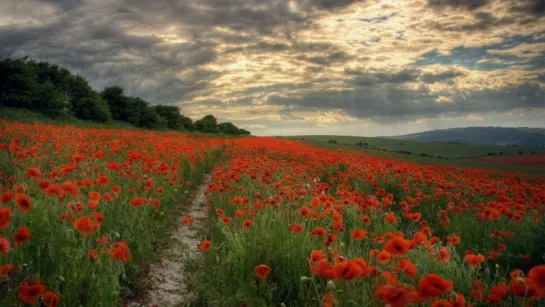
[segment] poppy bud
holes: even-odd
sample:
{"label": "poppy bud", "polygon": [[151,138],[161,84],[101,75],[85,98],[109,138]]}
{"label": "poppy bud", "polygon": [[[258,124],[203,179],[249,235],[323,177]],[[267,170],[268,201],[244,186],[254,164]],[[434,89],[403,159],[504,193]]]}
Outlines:
{"label": "poppy bud", "polygon": [[300,282],[302,282],[302,283],[307,281],[311,279],[307,278],[309,277],[303,276],[300,278]]}
{"label": "poppy bud", "polygon": [[485,278],[486,281],[489,282],[491,281],[491,273],[490,268],[486,268],[484,272]]}
{"label": "poppy bud", "polygon": [[336,288],[336,286],[334,282],[332,281],[334,280],[329,280],[327,284],[327,288],[333,290],[337,289]]}

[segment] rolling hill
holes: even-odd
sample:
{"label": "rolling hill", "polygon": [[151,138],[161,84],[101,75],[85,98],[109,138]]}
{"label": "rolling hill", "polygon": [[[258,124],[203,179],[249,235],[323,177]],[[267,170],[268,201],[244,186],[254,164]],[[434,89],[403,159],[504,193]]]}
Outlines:
{"label": "rolling hill", "polygon": [[537,128],[516,128],[494,127],[468,127],[466,128],[455,128],[449,129],[428,131],[419,133],[388,137],[390,139],[405,140],[425,142],[459,143],[473,145],[489,145],[510,146],[533,147],[545,147],[545,129]]}

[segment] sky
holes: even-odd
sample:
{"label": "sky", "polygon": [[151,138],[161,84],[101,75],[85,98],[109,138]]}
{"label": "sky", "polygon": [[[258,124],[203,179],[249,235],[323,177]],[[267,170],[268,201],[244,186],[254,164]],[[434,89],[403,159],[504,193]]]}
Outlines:
{"label": "sky", "polygon": [[153,104],[178,105],[184,115],[197,119],[207,114],[214,114],[220,122],[229,121],[258,135],[332,134],[337,135],[386,136],[463,126],[545,127],[545,1],[537,0],[282,0],[0,0],[0,57],[28,57],[57,64],[85,77],[97,91],[112,84],[122,86],[128,95],[141,97]]}

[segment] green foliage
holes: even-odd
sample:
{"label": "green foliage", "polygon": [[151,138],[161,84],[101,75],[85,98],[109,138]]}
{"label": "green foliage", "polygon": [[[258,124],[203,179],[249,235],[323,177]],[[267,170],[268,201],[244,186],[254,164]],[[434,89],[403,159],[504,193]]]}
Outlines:
{"label": "green foliage", "polygon": [[131,108],[131,102],[128,97],[125,96],[122,88],[117,86],[113,86],[109,87],[106,87],[101,94],[103,99],[108,103],[112,117],[115,121],[116,120],[128,122],[132,122],[128,119],[135,121],[131,114],[133,111]]}
{"label": "green foliage", "polygon": [[13,59],[0,59],[0,106],[12,108],[35,110],[51,118],[69,117],[74,116],[79,119],[104,123],[112,121],[125,122],[137,127],[153,129],[192,130],[207,133],[217,133],[221,132],[227,135],[250,135],[249,131],[238,128],[231,123],[225,123],[218,125],[216,118],[212,115],[208,115],[194,124],[191,118],[181,115],[179,107],[175,106],[158,105],[152,106],[142,98],[125,96],[124,89],[118,86],[108,86],[100,93],[96,92],[83,77],[74,75],[67,69],[45,62],[39,62],[25,58]]}
{"label": "green foliage", "polygon": [[48,83],[39,84],[35,89],[35,95],[33,101],[33,108],[39,110],[43,113],[49,116],[54,118],[59,116],[67,111],[69,107],[68,102],[68,97],[55,89],[54,85],[48,82]]}
{"label": "green foliage", "polygon": [[240,129],[230,122],[224,122],[226,123],[221,123],[218,125],[218,129],[219,129],[221,133],[229,135],[250,135],[249,131],[248,131],[244,129]]}
{"label": "green foliage", "polygon": [[0,104],[4,106],[22,108],[32,109],[36,94],[36,90],[39,84],[36,77],[25,63],[25,59],[13,60],[5,59],[0,62]]}
{"label": "green foliage", "polygon": [[[167,123],[167,128],[175,130],[181,130],[186,129],[184,123],[185,119],[180,113],[180,110],[178,106],[157,105],[155,108],[156,113],[165,119]],[[186,118],[190,120],[190,126],[192,122],[190,118]]]}
{"label": "green foliage", "polygon": [[203,117],[204,118],[197,120],[194,124],[196,132],[197,131],[208,133],[217,133],[220,131],[218,127],[217,120],[213,115],[207,115]]}
{"label": "green foliage", "polygon": [[146,106],[140,113],[140,121],[138,126],[143,128],[152,129],[166,129],[168,124],[168,120],[159,115],[153,107]]}
{"label": "green foliage", "polygon": [[99,122],[106,122],[111,120],[112,118],[109,107],[106,101],[99,96],[98,94],[93,97],[84,97],[79,99],[72,104],[72,110],[76,117],[82,119],[87,120],[91,120]]}

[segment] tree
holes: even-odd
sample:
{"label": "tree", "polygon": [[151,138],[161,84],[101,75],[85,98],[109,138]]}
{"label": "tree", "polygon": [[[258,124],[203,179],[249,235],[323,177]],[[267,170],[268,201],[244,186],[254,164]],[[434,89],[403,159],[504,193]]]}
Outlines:
{"label": "tree", "polygon": [[37,109],[41,112],[51,117],[57,117],[62,114],[67,112],[69,108],[68,97],[63,94],[55,89],[54,85],[50,83],[46,83],[44,84],[38,84],[36,91],[36,96],[33,97],[33,103],[34,109]]}
{"label": "tree", "polygon": [[167,128],[175,130],[184,130],[184,119],[180,113],[180,110],[178,106],[155,105],[155,111],[161,116],[166,119],[167,123]]}
{"label": "tree", "polygon": [[71,114],[83,120],[91,120],[99,122],[105,122],[112,119],[129,123],[136,126],[154,129],[162,129],[167,128],[177,130],[185,129],[213,133],[221,132],[233,135],[250,135],[249,131],[237,127],[231,123],[223,123],[218,125],[217,120],[213,115],[207,115],[194,123],[192,119],[181,114],[178,106],[168,106],[162,105],[152,106],[146,101],[138,97],[127,97],[120,86],[108,86],[100,93],[96,92],[83,77],[72,74],[69,70],[47,62],[30,60],[26,58],[20,59],[6,59],[0,60],[0,105],[8,107],[34,109],[51,117],[55,117],[65,113]]}
{"label": "tree", "polygon": [[226,122],[224,123],[220,123],[218,126],[219,131],[224,134],[232,135],[236,135],[239,134],[239,130],[235,125],[230,122]]}
{"label": "tree", "polygon": [[211,133],[218,133],[219,131],[217,123],[217,119],[212,115],[206,115],[201,119],[196,121],[194,125],[195,126],[195,130],[202,132]]}
{"label": "tree", "polygon": [[183,125],[184,129],[192,131],[194,128],[193,120],[190,118],[183,115],[181,115]]}
{"label": "tree", "polygon": [[140,116],[140,121],[138,126],[141,127],[151,129],[163,129],[167,128],[167,119],[159,115],[156,111],[154,107],[151,107],[147,106],[141,111]]}
{"label": "tree", "polygon": [[[138,97],[134,98],[129,96],[127,99],[128,100],[127,121],[132,124],[140,127],[144,127],[149,124],[144,123],[146,119],[155,118],[155,114],[157,114],[155,111],[147,110],[149,108],[149,104],[144,100]],[[147,114],[148,118],[143,118],[145,111]]]}
{"label": "tree", "polygon": [[9,59],[0,60],[0,104],[5,106],[19,108],[34,108],[33,102],[38,94],[39,87],[39,83],[31,68],[25,63],[26,59],[19,59],[15,60]]}
{"label": "tree", "polygon": [[247,130],[243,129],[239,129],[239,135],[251,135],[251,132]]}
{"label": "tree", "polygon": [[94,95],[94,97],[83,97],[79,99],[72,104],[72,111],[76,117],[85,120],[91,120],[99,122],[105,122],[111,120],[112,118],[109,107],[107,102],[98,95]]}
{"label": "tree", "polygon": [[101,95],[104,100],[108,103],[112,117],[115,120],[123,121],[128,122],[129,114],[131,112],[129,99],[125,96],[121,87],[115,86],[111,86],[105,88]]}

